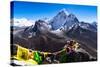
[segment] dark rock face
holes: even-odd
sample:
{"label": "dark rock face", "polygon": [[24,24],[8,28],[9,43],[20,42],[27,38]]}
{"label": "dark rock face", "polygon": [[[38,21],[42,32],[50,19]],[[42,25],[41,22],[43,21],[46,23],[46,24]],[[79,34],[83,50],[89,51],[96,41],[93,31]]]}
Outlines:
{"label": "dark rock face", "polygon": [[96,52],[97,48],[97,33],[96,32],[85,29],[84,29],[79,26],[73,26],[73,27],[70,31],[66,33],[68,37],[69,37],[76,40],[80,43],[82,48],[83,48],[95,57],[97,57],[97,50]]}
{"label": "dark rock face", "polygon": [[43,51],[49,52],[53,52],[61,50],[64,46],[66,42],[66,39],[64,38],[62,38],[56,35],[57,34],[50,33],[50,31],[48,26],[44,21],[38,20],[40,21],[36,21],[36,23],[34,27],[32,26],[29,27],[24,29],[25,30],[22,30],[19,32],[11,36],[15,36],[12,38],[13,43],[11,44],[18,44],[24,47],[31,49]]}
{"label": "dark rock face", "polygon": [[22,46],[28,48],[36,50],[44,51],[49,52],[53,52],[61,50],[64,46],[66,42],[66,40],[61,38],[62,39],[58,39],[53,37],[46,34],[45,35],[41,35],[32,37],[33,38],[22,39],[18,37],[15,37],[13,40],[13,42]]}

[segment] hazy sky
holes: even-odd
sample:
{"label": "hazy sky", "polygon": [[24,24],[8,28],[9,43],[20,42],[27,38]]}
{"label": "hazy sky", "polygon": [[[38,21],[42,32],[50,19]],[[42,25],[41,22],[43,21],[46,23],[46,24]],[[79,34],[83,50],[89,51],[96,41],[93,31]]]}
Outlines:
{"label": "hazy sky", "polygon": [[44,3],[29,2],[15,1],[11,3],[11,7],[12,11],[11,9],[12,15],[11,17],[16,18],[20,18],[18,19],[23,18],[25,18],[35,20],[43,18],[47,17],[45,18],[51,18],[55,16],[61,9],[65,8],[69,13],[73,13],[79,20],[80,21],[90,22],[90,23],[94,21],[97,21],[97,7],[95,6],[87,6],[79,5],[65,4],[58,4]]}

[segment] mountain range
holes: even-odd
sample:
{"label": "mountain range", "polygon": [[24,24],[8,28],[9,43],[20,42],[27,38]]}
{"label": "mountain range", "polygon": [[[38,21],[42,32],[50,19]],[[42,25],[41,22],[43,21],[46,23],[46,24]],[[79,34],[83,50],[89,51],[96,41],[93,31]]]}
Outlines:
{"label": "mountain range", "polygon": [[71,39],[75,40],[80,43],[82,48],[88,52],[91,56],[96,57],[97,57],[97,22],[89,23],[83,22],[85,21],[80,22],[77,17],[73,14],[72,13],[70,14],[65,10],[67,9],[63,9],[59,11],[56,16],[55,16],[51,19],[48,21],[43,20],[39,19],[40,20],[35,21],[35,24],[21,29],[21,28],[12,32],[11,33],[11,44],[18,44],[24,47],[35,50],[50,52],[55,52],[61,50],[64,46],[67,40],[73,40]]}

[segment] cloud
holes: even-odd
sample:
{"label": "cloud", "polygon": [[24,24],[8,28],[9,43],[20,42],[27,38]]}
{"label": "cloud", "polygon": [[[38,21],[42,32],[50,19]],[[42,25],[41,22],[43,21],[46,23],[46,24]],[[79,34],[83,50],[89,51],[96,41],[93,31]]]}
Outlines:
{"label": "cloud", "polygon": [[29,20],[25,18],[19,18],[21,19],[14,18],[13,20],[12,18],[11,25],[19,27],[23,27],[30,26],[35,24],[33,20]]}

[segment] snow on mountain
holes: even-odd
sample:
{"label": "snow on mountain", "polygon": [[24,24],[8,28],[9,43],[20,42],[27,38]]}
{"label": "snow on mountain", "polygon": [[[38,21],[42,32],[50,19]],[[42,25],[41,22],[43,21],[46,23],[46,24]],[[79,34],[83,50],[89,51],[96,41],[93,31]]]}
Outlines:
{"label": "snow on mountain", "polygon": [[24,32],[26,36],[27,34],[30,38],[31,37],[37,34],[44,33],[45,33],[51,29],[51,27],[48,23],[43,20],[38,20],[36,21],[34,27],[33,25],[26,28],[25,28]]}
{"label": "snow on mountain", "polygon": [[39,20],[35,22],[35,24],[34,28],[35,28],[40,31],[45,31],[50,30],[51,26],[46,22],[43,20]]}
{"label": "snow on mountain", "polygon": [[65,34],[62,29],[59,29],[55,30],[51,30],[50,33],[54,34],[60,37],[64,37]]}
{"label": "snow on mountain", "polygon": [[65,24],[63,26],[66,31],[70,30],[73,26],[74,25],[79,23],[79,21],[75,15],[73,14],[69,14],[67,19],[66,20]]}
{"label": "snow on mountain", "polygon": [[96,32],[97,30],[97,24],[95,22],[91,24],[89,23],[83,22],[79,22],[78,18],[73,14],[71,12],[70,14],[65,10],[67,9],[62,9],[62,10],[58,12],[58,14],[54,17],[53,18],[50,22],[52,23],[50,23],[52,27],[52,29],[56,31],[61,29],[67,32],[71,29],[72,29],[72,28],[75,24],[76,27],[79,26],[84,29],[85,29]]}
{"label": "snow on mountain", "polygon": [[58,30],[56,29],[62,28],[66,29],[66,30],[70,28],[75,24],[79,23],[79,21],[75,15],[73,14],[69,14],[66,9],[62,9],[62,11],[61,9],[55,17],[52,17],[54,18],[50,21],[51,23],[51,25],[53,30]]}
{"label": "snow on mountain", "polygon": [[92,24],[84,22],[80,22],[79,26],[84,29],[85,29],[96,32],[97,31],[97,27]]}
{"label": "snow on mountain", "polygon": [[56,30],[62,26],[66,21],[66,18],[67,20],[69,13],[65,10],[67,9],[61,9],[63,10],[59,11],[57,15],[53,17],[54,18],[49,21],[52,23],[50,23],[52,27],[53,30]]}
{"label": "snow on mountain", "polygon": [[15,18],[11,20],[11,26],[20,27],[25,27],[30,26],[35,24],[33,20],[29,20],[25,18],[22,18],[20,19]]}
{"label": "snow on mountain", "polygon": [[91,24],[97,28],[97,22],[92,22]]}

